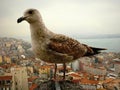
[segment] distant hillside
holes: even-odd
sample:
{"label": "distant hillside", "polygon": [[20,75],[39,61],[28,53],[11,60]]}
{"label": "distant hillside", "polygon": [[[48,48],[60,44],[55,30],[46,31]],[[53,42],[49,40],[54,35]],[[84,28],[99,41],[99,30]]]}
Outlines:
{"label": "distant hillside", "polygon": [[33,52],[31,50],[31,44],[30,43],[25,41],[21,39],[10,38],[4,37],[0,37],[0,55],[4,55],[12,57],[15,56],[16,57],[17,56],[21,57],[19,56],[24,55],[28,57],[31,56],[33,56]]}
{"label": "distant hillside", "polygon": [[100,34],[92,35],[81,35],[75,34],[77,35],[74,34],[70,36],[72,36],[72,37],[80,39],[89,39],[102,38],[120,38],[120,34],[106,34],[100,35],[102,34],[98,35]]}

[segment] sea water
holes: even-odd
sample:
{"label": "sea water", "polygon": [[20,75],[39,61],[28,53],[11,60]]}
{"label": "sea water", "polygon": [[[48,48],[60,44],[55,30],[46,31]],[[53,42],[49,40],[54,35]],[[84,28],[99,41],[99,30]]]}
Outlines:
{"label": "sea water", "polygon": [[97,39],[93,38],[95,39],[76,39],[81,43],[83,43],[93,47],[106,48],[107,50],[105,51],[110,52],[120,52],[120,38],[95,38]]}

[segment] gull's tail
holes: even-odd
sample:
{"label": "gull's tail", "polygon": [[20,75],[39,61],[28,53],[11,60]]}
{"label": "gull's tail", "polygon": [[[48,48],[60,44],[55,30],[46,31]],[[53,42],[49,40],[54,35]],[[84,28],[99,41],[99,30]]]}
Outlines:
{"label": "gull's tail", "polygon": [[101,53],[102,50],[108,50],[105,48],[99,48],[93,47],[89,47],[93,52],[92,53],[88,51],[85,56],[90,56],[95,55]]}
{"label": "gull's tail", "polygon": [[101,50],[108,50],[105,48],[101,48],[89,47],[93,50],[94,54],[97,54],[101,52]]}

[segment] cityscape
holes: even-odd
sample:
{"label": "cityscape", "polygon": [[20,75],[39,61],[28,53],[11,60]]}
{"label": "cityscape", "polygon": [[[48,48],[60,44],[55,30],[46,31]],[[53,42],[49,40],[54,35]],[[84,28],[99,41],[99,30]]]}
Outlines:
{"label": "cityscape", "polygon": [[57,67],[58,67],[57,72],[57,80],[54,80],[54,64],[52,63],[43,62],[43,61],[35,57],[34,53],[32,51],[31,44],[28,42],[24,41],[20,39],[10,38],[4,37],[0,37],[0,90],[120,90],[120,52],[103,52],[94,56],[90,57],[86,57],[80,58],[74,62],[68,63],[67,64],[66,75],[66,79],[64,82],[62,81],[63,73],[63,68],[62,64],[58,64]]}

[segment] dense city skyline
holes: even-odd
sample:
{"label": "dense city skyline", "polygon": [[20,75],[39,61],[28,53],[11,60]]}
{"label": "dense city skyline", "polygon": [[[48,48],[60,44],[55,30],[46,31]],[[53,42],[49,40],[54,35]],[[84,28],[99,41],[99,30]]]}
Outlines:
{"label": "dense city skyline", "polygon": [[43,62],[35,57],[30,48],[31,48],[29,43],[22,41],[24,40],[19,40],[12,38],[0,38],[0,83],[1,81],[0,88],[1,89],[6,90],[4,89],[11,90],[16,90],[16,88],[20,88],[23,90],[36,90],[34,89],[43,90],[53,90],[53,88],[56,88],[56,90],[58,90],[57,87],[60,90],[68,90],[66,89],[73,90],[81,90],[80,88],[84,88],[82,90],[100,90],[98,89],[105,90],[119,90],[120,88],[120,69],[119,71],[120,65],[120,53],[112,52],[103,52],[92,57],[88,57],[80,58],[74,62],[67,64],[66,73],[67,80],[66,81],[62,81],[62,76],[63,68],[62,64],[58,64],[57,67],[58,67],[57,72],[57,81],[54,81],[54,79],[52,79],[54,71],[54,64],[45,62]]}

